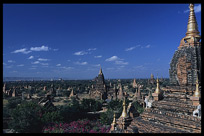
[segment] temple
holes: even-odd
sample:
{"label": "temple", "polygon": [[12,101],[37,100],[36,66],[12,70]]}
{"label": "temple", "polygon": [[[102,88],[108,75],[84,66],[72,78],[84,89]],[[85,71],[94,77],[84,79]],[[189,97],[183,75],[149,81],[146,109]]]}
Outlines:
{"label": "temple", "polygon": [[[140,103],[144,102],[145,110],[138,116],[134,116],[132,120],[129,120],[124,102],[123,104],[123,110],[122,114],[120,118],[114,120],[110,133],[201,133],[201,93],[199,87],[199,83],[201,76],[201,53],[200,49],[201,43],[199,42],[201,38],[198,29],[195,15],[194,10],[194,5],[190,3],[190,12],[187,29],[186,36],[182,39],[178,49],[175,53],[171,61],[169,73],[171,86],[168,86],[160,88],[159,81],[157,77],[157,85],[152,96],[149,89],[149,96],[146,96],[146,98],[138,96],[138,92],[137,90],[134,97]],[[151,74],[151,80],[153,77]],[[150,98],[153,97],[153,99]]]}
{"label": "temple", "polygon": [[99,73],[97,77],[94,79],[95,83],[91,89],[90,92],[90,98],[96,99],[103,100],[107,99],[107,88],[105,82],[104,77],[101,66],[99,72]]}
{"label": "temple", "polygon": [[194,5],[192,4],[191,3],[189,7],[190,9],[189,19],[188,22],[186,36],[183,38],[182,38],[179,46],[177,51],[175,52],[170,64],[169,74],[170,78],[170,82],[172,85],[187,86],[195,85],[197,76],[198,74],[198,79],[200,80],[201,78],[199,75],[201,75],[201,43],[200,41],[201,37],[199,34],[197,23],[194,11]]}

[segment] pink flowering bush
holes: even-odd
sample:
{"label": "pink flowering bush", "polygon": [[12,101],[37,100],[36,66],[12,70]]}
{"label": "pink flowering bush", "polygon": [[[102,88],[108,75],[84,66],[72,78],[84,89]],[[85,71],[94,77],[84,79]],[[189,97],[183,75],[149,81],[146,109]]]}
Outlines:
{"label": "pink flowering bush", "polygon": [[43,132],[46,133],[108,133],[110,129],[110,126],[107,126],[103,125],[98,121],[92,121],[86,119],[82,120],[74,121],[70,123],[57,123],[51,124],[48,126],[43,128]]}

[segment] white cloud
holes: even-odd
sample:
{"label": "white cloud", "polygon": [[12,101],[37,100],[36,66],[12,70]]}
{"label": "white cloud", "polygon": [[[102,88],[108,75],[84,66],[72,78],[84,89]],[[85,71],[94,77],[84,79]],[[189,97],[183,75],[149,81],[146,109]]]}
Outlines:
{"label": "white cloud", "polygon": [[126,48],[125,51],[130,51],[135,49],[136,48],[141,47],[142,49],[141,45],[135,45],[137,46],[133,46],[129,48]]}
{"label": "white cloud", "polygon": [[50,49],[48,47],[43,45],[44,46],[38,47],[31,47],[30,50],[33,51],[48,51]]}
{"label": "white cloud", "polygon": [[90,48],[85,51],[79,51],[74,53],[74,55],[79,55],[77,56],[82,55],[91,54],[91,50],[92,51],[96,50],[96,48]]}
{"label": "white cloud", "polygon": [[25,65],[23,64],[21,64],[16,66],[21,67]]}
{"label": "white cloud", "polygon": [[201,4],[200,4],[196,6],[194,6],[194,12],[196,13],[201,12]]}
{"label": "white cloud", "polygon": [[89,48],[88,51],[95,50],[97,49],[95,48]]}
{"label": "white cloud", "polygon": [[17,71],[13,70],[15,71],[11,71],[10,73],[17,73]]}
{"label": "white cloud", "polygon": [[46,63],[39,63],[44,66],[48,66],[50,64]]}
{"label": "white cloud", "polygon": [[89,63],[85,62],[77,62],[79,61],[75,62],[75,64],[80,65],[87,65]]}
{"label": "white cloud", "polygon": [[113,61],[120,60],[120,58],[116,56],[113,56],[109,58],[104,61]]}
{"label": "white cloud", "polygon": [[113,56],[109,58],[104,61],[115,61],[115,64],[122,65],[128,65],[128,62],[124,62],[123,60],[125,59],[120,59],[120,58],[116,56]]}
{"label": "white cloud", "polygon": [[80,52],[75,52],[74,55],[83,55],[88,54],[88,52],[82,51],[78,51]]}
{"label": "white cloud", "polygon": [[145,67],[142,65],[138,65],[140,66],[136,66],[133,68],[138,69],[143,69]]}
{"label": "white cloud", "polygon": [[[201,4],[200,4],[196,6],[194,6],[194,12],[197,13],[201,12]],[[183,12],[186,13],[187,13],[191,10],[188,9]]]}
{"label": "white cloud", "polygon": [[3,63],[3,65],[8,65],[5,63]]}
{"label": "white cloud", "polygon": [[130,51],[136,48],[134,45],[133,47],[131,47],[124,50],[126,51]]}
{"label": "white cloud", "polygon": [[33,59],[34,57],[35,56],[31,56],[27,59]]}
{"label": "white cloud", "polygon": [[99,67],[100,67],[100,64],[97,64],[95,65],[92,66]]}
{"label": "white cloud", "polygon": [[36,67],[32,67],[28,69],[34,70],[32,69],[36,69]]}
{"label": "white cloud", "polygon": [[38,61],[48,61],[50,59],[39,58]]}
{"label": "white cloud", "polygon": [[16,62],[12,60],[8,60],[8,63],[14,63]]}
{"label": "white cloud", "polygon": [[10,53],[20,53],[27,54],[31,52],[32,51],[29,51],[25,48],[17,50],[16,50]]}
{"label": "white cloud", "polygon": [[12,68],[14,66],[12,65],[8,66],[5,67],[7,68]]}
{"label": "white cloud", "polygon": [[56,66],[61,66],[61,64],[57,64]]}
{"label": "white cloud", "polygon": [[190,11],[189,9],[187,10],[185,10],[184,13],[186,13]]}
{"label": "white cloud", "polygon": [[38,61],[36,61],[31,64],[39,64],[41,62]]}
{"label": "white cloud", "polygon": [[103,56],[101,55],[97,56],[94,56],[94,58],[101,58]]}
{"label": "white cloud", "polygon": [[[49,46],[44,46],[44,45],[40,47],[31,47],[30,50],[28,50],[25,48],[16,50],[10,53],[20,53],[27,54],[33,51],[48,51],[52,49],[47,47]],[[53,49],[53,51],[57,51],[59,49]]]}
{"label": "white cloud", "polygon": [[60,49],[53,49],[53,51],[58,51]]}
{"label": "white cloud", "polygon": [[147,46],[144,47],[146,48],[150,48],[151,45],[147,45]]}
{"label": "white cloud", "polygon": [[74,68],[72,67],[60,67],[66,70],[70,70]]}
{"label": "white cloud", "polygon": [[113,67],[109,68],[106,68],[106,70],[114,70],[116,68],[111,68]]}
{"label": "white cloud", "polygon": [[115,61],[115,64],[124,65],[128,65],[128,62],[120,61]]}

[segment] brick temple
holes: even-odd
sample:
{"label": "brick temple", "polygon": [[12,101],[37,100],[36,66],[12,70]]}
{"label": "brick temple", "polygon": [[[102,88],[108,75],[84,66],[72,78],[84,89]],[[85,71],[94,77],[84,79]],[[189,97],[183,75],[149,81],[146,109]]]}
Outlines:
{"label": "brick temple", "polygon": [[195,85],[197,76],[197,74],[200,81],[201,77],[198,75],[201,75],[201,43],[200,41],[201,37],[199,34],[197,23],[194,11],[194,7],[193,4],[190,4],[190,12],[187,29],[186,35],[181,41],[177,51],[175,52],[170,64],[169,75],[170,79],[170,83],[176,85],[184,86]]}
{"label": "brick temple", "polygon": [[100,68],[98,76],[94,79],[95,83],[91,89],[90,92],[89,97],[90,95],[90,98],[96,99],[103,100],[107,99],[107,88],[105,83],[104,76],[102,70],[102,68]]}
{"label": "brick temple", "polygon": [[[159,81],[157,78],[157,86],[155,90],[152,94],[153,99],[150,99],[150,96],[140,99],[141,101],[145,102],[145,109],[143,113],[138,116],[132,117],[131,120],[128,114],[117,119],[114,118],[111,129],[110,133],[201,133],[201,95],[199,86],[199,82],[201,78],[201,53],[200,49],[201,43],[200,41],[201,37],[199,34],[198,28],[194,11],[194,4],[189,4],[190,11],[187,29],[186,36],[182,39],[178,49],[175,53],[172,59],[169,72],[170,76],[170,82],[172,85],[161,89],[159,85]],[[122,114],[126,113],[126,108],[123,103],[124,108]],[[122,126],[118,124],[122,124]]]}

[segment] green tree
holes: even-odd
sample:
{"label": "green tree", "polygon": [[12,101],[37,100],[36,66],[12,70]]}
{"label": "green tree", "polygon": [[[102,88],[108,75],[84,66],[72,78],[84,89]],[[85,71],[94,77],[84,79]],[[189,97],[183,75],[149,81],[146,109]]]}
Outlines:
{"label": "green tree", "polygon": [[47,112],[42,115],[41,120],[44,125],[51,123],[63,122],[61,121],[63,121],[63,117],[61,116],[59,111],[54,111],[50,112]]}
{"label": "green tree", "polygon": [[22,101],[21,98],[17,97],[12,97],[8,99],[8,102],[7,107],[10,109],[16,108],[19,103],[20,105]]}
{"label": "green tree", "polygon": [[114,111],[110,109],[111,110],[107,110],[106,112],[100,114],[100,122],[105,125],[110,125],[112,123],[113,119],[113,117]]}
{"label": "green tree", "polygon": [[134,104],[133,105],[137,111],[137,112],[141,114],[144,110],[145,109],[141,106],[143,105],[141,105],[136,101],[132,103]]}
{"label": "green tree", "polygon": [[42,117],[42,107],[40,107],[37,103],[31,102],[26,102],[19,105],[11,112],[12,121],[9,123],[9,127],[14,130],[21,133],[40,133],[42,129],[42,123],[40,118]]}
{"label": "green tree", "polygon": [[120,100],[113,100],[109,102],[107,108],[113,110],[114,111],[118,111],[118,112],[122,111],[122,101]]}
{"label": "green tree", "polygon": [[58,109],[60,112],[60,116],[64,117],[63,118],[63,121],[66,122],[68,122],[76,120],[80,118],[82,118],[83,114],[83,112],[80,112],[78,107],[77,105],[70,105],[66,104],[68,105],[59,106]]}
{"label": "green tree", "polygon": [[80,106],[81,111],[88,112],[93,111],[95,111],[93,112],[98,111],[102,109],[102,103],[94,99],[83,99]]}

